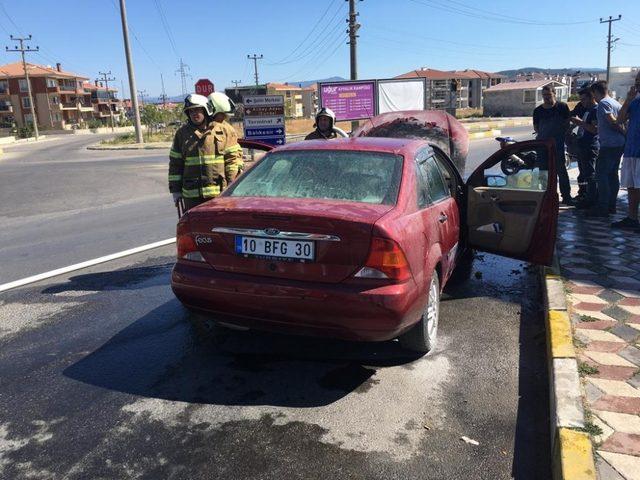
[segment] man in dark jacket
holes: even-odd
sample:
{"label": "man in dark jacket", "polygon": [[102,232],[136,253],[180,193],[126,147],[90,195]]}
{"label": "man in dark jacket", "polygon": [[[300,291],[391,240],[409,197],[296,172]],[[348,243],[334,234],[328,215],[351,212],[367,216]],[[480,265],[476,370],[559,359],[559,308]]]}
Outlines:
{"label": "man in dark jacket", "polygon": [[314,124],[315,130],[306,136],[305,140],[325,139],[325,140],[337,138],[337,133],[334,128],[336,118],[334,113],[331,109],[323,107],[318,112],[316,115]]}

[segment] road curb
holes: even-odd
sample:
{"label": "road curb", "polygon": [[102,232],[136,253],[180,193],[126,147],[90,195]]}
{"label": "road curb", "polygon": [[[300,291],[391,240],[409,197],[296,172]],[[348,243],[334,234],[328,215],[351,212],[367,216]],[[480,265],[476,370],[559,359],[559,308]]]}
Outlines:
{"label": "road curb", "polygon": [[571,321],[567,309],[568,304],[561,274],[559,260],[556,252],[553,266],[541,269],[546,323],[549,376],[552,470],[554,480],[597,480],[592,444],[589,434],[581,430],[585,428],[585,419],[578,366],[573,340]]}
{"label": "road curb", "polygon": [[90,145],[85,148],[88,150],[163,150],[170,149],[172,143],[168,142],[163,143],[136,144],[114,145],[106,145],[96,144]]}
{"label": "road curb", "polygon": [[490,130],[478,132],[469,132],[468,137],[469,135],[469,139],[475,139],[490,138],[501,135],[501,130],[497,129],[492,129]]}

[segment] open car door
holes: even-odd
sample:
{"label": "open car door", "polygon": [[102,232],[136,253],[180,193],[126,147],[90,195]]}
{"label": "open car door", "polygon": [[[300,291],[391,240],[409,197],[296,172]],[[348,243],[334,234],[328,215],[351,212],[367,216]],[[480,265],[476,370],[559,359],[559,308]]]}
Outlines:
{"label": "open car door", "polygon": [[555,150],[553,140],[517,142],[499,150],[476,169],[466,182],[466,223],[469,247],[538,264],[551,265],[557,229],[558,203]]}

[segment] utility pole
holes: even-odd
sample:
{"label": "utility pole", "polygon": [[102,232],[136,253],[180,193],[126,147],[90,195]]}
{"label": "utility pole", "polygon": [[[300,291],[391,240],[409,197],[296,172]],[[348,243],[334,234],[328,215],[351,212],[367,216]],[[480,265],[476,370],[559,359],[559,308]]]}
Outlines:
{"label": "utility pole", "polygon": [[[37,116],[35,106],[33,99],[32,92],[25,56],[25,52],[35,52],[39,51],[39,47],[32,49],[28,46],[24,47],[24,41],[30,41],[32,38],[31,34],[27,37],[15,37],[11,34],[9,39],[20,42],[20,47],[15,46],[14,50],[5,47],[7,52],[20,52],[21,54],[24,72],[27,85],[28,96],[31,108],[32,120],[33,120],[35,140],[38,141],[39,135]],[[21,104],[21,109],[24,107]]]}
{"label": "utility pole", "polygon": [[125,0],[119,0],[120,2],[121,19],[125,52],[127,64],[130,91],[135,123],[134,122],[135,128],[137,143],[143,143],[142,129],[141,124],[140,115],[136,93],[137,90],[136,85],[132,59],[131,54],[129,40],[126,12]]}
{"label": "utility pole", "polygon": [[187,93],[186,82],[186,78],[188,75],[187,71],[190,67],[188,65],[183,63],[182,59],[180,59],[179,69],[176,70],[176,73],[180,73],[181,80],[182,96],[185,97]]}
{"label": "utility pole", "polygon": [[610,69],[610,59],[612,46],[614,42],[619,39],[612,40],[612,24],[613,22],[621,20],[622,16],[620,15],[615,19],[610,15],[608,19],[604,20],[600,17],[600,23],[608,23],[607,51],[607,60],[606,79],[609,83]]}
{"label": "utility pole", "polygon": [[247,59],[252,59],[254,62],[254,67],[255,85],[257,86],[259,85],[259,81],[257,64],[257,60],[259,60],[263,59],[263,55],[262,54],[258,56],[255,53],[253,56],[247,55]]}
{"label": "utility pole", "polygon": [[233,83],[237,90],[238,85],[243,82],[240,80],[232,80],[231,83]]}
{"label": "utility pole", "polygon": [[162,89],[160,99],[161,97],[163,108],[166,108],[167,98],[163,77],[163,75],[162,73],[160,74],[161,78],[161,85]]}
{"label": "utility pole", "polygon": [[[348,25],[347,33],[349,34],[350,56],[350,80],[358,80],[357,67],[357,38],[360,37],[356,34],[361,26],[357,21],[358,14],[356,11],[356,0],[347,0],[349,3],[349,18],[347,19]],[[351,125],[353,133],[359,126],[359,121],[352,121]]]}
{"label": "utility pole", "polygon": [[145,102],[144,100],[145,96],[147,96],[146,90],[138,90],[138,94],[141,100],[141,105],[144,109]]}
{"label": "utility pole", "polygon": [[111,75],[111,71],[107,72],[98,72],[103,77],[95,80],[104,82],[105,88],[106,89],[108,106],[110,114],[110,119],[112,132],[116,131],[115,130],[115,125],[112,107],[111,98],[109,90],[108,82],[116,80],[115,77],[108,77]]}

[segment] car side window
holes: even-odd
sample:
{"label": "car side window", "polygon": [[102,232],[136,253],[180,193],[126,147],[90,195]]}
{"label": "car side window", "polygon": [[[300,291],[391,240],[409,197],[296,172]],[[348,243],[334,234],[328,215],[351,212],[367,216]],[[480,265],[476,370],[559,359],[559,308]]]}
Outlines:
{"label": "car side window", "polygon": [[439,167],[434,156],[429,151],[424,151],[419,153],[416,159],[417,163],[417,170],[418,186],[417,190],[418,194],[418,207],[422,209],[429,205],[437,202],[449,197],[450,193],[449,189],[446,185]]}
{"label": "car side window", "polygon": [[436,162],[435,157],[432,156],[424,162],[424,166],[428,183],[428,189],[429,203],[435,203],[450,196],[449,190],[445,183],[440,170]]}

